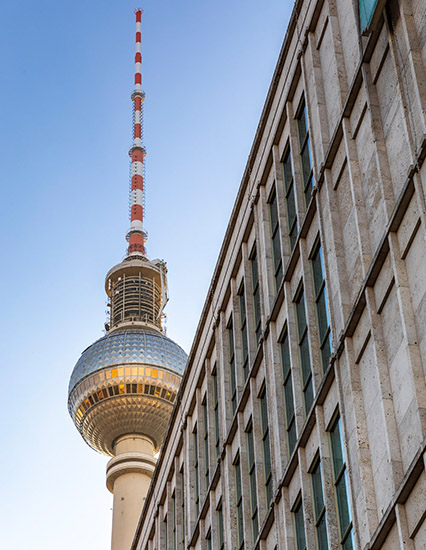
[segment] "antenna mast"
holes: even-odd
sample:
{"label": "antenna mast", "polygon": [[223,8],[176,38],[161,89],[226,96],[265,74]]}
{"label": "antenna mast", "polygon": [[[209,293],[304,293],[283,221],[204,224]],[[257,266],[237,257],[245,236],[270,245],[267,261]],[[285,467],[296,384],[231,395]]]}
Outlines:
{"label": "antenna mast", "polygon": [[143,114],[142,105],[145,98],[145,94],[142,89],[142,78],[141,67],[142,63],[141,48],[141,26],[142,10],[139,8],[135,10],[136,18],[136,45],[134,90],[131,96],[133,103],[134,120],[133,123],[133,143],[129,150],[129,155],[131,158],[131,178],[130,201],[130,212],[131,226],[126,238],[129,244],[128,247],[127,256],[145,256],[145,243],[147,239],[147,234],[143,228],[144,206],[144,159],[146,155],[146,151],[142,143],[142,136]]}

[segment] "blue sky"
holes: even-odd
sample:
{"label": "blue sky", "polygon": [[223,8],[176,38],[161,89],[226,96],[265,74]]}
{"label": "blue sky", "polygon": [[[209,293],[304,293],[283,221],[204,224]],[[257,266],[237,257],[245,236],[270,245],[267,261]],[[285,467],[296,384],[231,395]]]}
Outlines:
{"label": "blue sky", "polygon": [[23,0],[3,3],[0,8],[0,54],[3,80],[0,89],[0,169],[2,190],[1,249],[3,264],[0,281],[2,292],[0,362],[3,376],[2,495],[0,506],[0,548],[43,550],[87,548],[103,550],[109,547],[112,497],[105,487],[106,458],[87,448],[71,422],[66,408],[68,379],[82,350],[102,335],[106,305],[103,284],[106,271],[124,257],[128,225],[128,148],[131,142],[131,101],[134,49],[134,7],[144,8],[142,37],[143,87],[146,93],[144,134],[146,149],[146,227],[149,233],[148,256],[166,259],[169,271],[168,336],[189,350],[280,49],[293,3],[284,1],[224,0],[146,0],[141,4],[93,0],[68,2]]}

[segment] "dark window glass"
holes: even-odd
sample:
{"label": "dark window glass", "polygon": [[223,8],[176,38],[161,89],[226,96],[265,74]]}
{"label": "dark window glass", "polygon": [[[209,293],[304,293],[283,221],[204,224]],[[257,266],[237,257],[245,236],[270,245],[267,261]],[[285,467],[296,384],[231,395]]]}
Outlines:
{"label": "dark window glass", "polygon": [[172,534],[173,546],[173,550],[177,550],[177,532],[176,511],[176,505],[175,494],[173,494],[172,497],[172,514],[173,530]]}
{"label": "dark window glass", "polygon": [[321,464],[319,460],[312,472],[312,482],[314,502],[314,507],[315,525],[317,537],[318,550],[328,550],[328,544],[326,520],[326,511],[324,501],[322,483]]}
{"label": "dark window glass", "polygon": [[327,304],[326,287],[325,282],[323,261],[321,247],[319,242],[312,257],[312,262],[314,285],[316,307],[321,356],[323,371],[325,371],[328,365],[331,353],[331,335],[329,318]]}
{"label": "dark window glass", "polygon": [[196,515],[198,518],[199,510],[200,499],[199,490],[199,473],[198,450],[198,444],[197,429],[193,433],[193,440],[194,462],[195,484],[195,497],[196,511]]}
{"label": "dark window glass", "polygon": [[299,138],[300,154],[305,200],[307,206],[311,197],[312,189],[314,185],[309,135],[305,102],[303,101],[297,116],[297,122]]}
{"label": "dark window glass", "polygon": [[245,301],[245,296],[244,283],[239,292],[239,299],[240,321],[241,340],[242,348],[242,361],[244,377],[244,380],[246,380],[248,375],[248,351],[247,328],[246,312]]}
{"label": "dark window glass", "polygon": [[247,431],[248,451],[248,465],[250,492],[251,516],[252,526],[253,540],[255,541],[257,537],[258,533],[258,516],[257,493],[256,473],[255,468],[255,454],[254,450],[253,429],[251,422]]}
{"label": "dark window glass", "polygon": [[330,436],[332,453],[333,475],[338,511],[340,540],[343,550],[353,550],[354,546],[351,514],[348,496],[347,470],[344,455],[340,424],[340,418],[337,417],[330,431]]}
{"label": "dark window glass", "polygon": [[298,227],[296,210],[295,195],[293,173],[292,168],[290,147],[288,145],[283,162],[284,186],[287,210],[288,226],[291,249],[293,249],[298,233]]}
{"label": "dark window glass", "polygon": [[239,455],[234,465],[235,469],[236,498],[237,520],[237,546],[238,550],[242,549],[244,546],[244,531],[243,512],[242,491],[240,460]]}
{"label": "dark window glass", "polygon": [[297,550],[306,550],[306,544],[304,524],[304,520],[302,502],[300,498],[299,502],[294,510],[294,518],[295,522],[296,538]]}
{"label": "dark window glass", "polygon": [[277,291],[281,283],[283,274],[281,250],[279,224],[277,200],[275,189],[274,189],[270,198],[269,203],[270,213],[271,231],[272,245],[273,251],[274,273],[276,288]]}
{"label": "dark window glass", "polygon": [[236,410],[237,400],[236,379],[235,366],[234,339],[232,317],[231,319],[228,328],[229,359],[230,376],[230,380],[231,400],[232,413],[235,413]]}
{"label": "dark window glass", "polygon": [[219,420],[219,411],[218,390],[217,369],[215,365],[212,376],[213,378],[213,399],[214,421],[214,430],[215,440],[216,458],[219,454],[220,448],[220,443]]}
{"label": "dark window glass", "polygon": [[203,428],[204,434],[203,432],[204,440],[204,464],[205,482],[206,492],[209,485],[209,457],[208,424],[208,416],[207,403],[206,398],[202,404],[203,412]]}
{"label": "dark window glass", "polygon": [[280,342],[281,354],[281,361],[283,378],[285,410],[285,421],[290,455],[294,449],[297,439],[294,405],[293,388],[292,384],[291,367],[289,348],[288,332],[286,331]]}
{"label": "dark window glass", "polygon": [[273,490],[272,485],[272,468],[270,444],[267,397],[266,392],[266,387],[263,387],[259,397],[260,401],[261,422],[262,440],[265,483],[267,506],[271,502]]}
{"label": "dark window glass", "polygon": [[251,263],[252,277],[252,291],[253,295],[254,315],[255,326],[256,342],[258,346],[260,338],[261,332],[261,320],[260,297],[260,292],[258,271],[257,256],[257,252],[255,247],[250,259]]}
{"label": "dark window glass", "polygon": [[181,542],[181,549],[183,550],[185,547],[185,489],[184,480],[185,482],[183,467],[180,473],[181,487],[181,535],[182,533]]}
{"label": "dark window glass", "polygon": [[300,356],[305,407],[306,414],[309,411],[312,405],[314,396],[313,393],[313,385],[309,347],[308,336],[308,329],[306,321],[306,316],[304,296],[303,286],[296,297],[296,312],[298,331],[298,340]]}
{"label": "dark window glass", "polygon": [[222,504],[221,502],[217,510],[218,514],[218,546],[219,550],[223,550],[224,548],[224,532],[223,513]]}

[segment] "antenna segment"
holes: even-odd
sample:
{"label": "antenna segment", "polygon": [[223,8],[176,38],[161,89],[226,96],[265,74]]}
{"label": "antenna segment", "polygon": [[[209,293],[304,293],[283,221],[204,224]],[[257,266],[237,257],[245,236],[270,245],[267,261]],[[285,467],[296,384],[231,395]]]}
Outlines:
{"label": "antenna segment", "polygon": [[126,238],[129,244],[127,254],[129,256],[145,256],[145,243],[147,239],[147,234],[143,228],[144,206],[144,159],[146,155],[146,151],[142,143],[142,105],[145,98],[145,94],[142,89],[142,78],[141,67],[142,63],[141,48],[141,27],[142,9],[135,10],[136,18],[136,44],[135,67],[135,86],[131,98],[133,102],[134,117],[133,128],[133,143],[129,150],[129,155],[131,158],[131,178],[130,201],[130,212],[131,226]]}

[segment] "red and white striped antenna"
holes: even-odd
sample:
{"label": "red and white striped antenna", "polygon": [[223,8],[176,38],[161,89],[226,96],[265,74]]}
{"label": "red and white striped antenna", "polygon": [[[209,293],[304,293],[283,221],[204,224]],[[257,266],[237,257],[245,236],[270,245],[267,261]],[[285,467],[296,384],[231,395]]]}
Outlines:
{"label": "red and white striped antenna", "polygon": [[126,237],[129,244],[127,254],[129,256],[145,256],[145,243],[147,239],[147,234],[143,228],[144,208],[144,159],[147,154],[142,142],[142,132],[143,116],[142,105],[145,98],[145,94],[142,89],[142,76],[141,67],[142,63],[141,48],[141,28],[142,10],[138,7],[135,11],[136,19],[136,45],[134,91],[131,96],[133,103],[134,112],[133,133],[133,142],[128,154],[131,158],[131,178],[130,201],[130,216],[131,224],[130,229]]}

